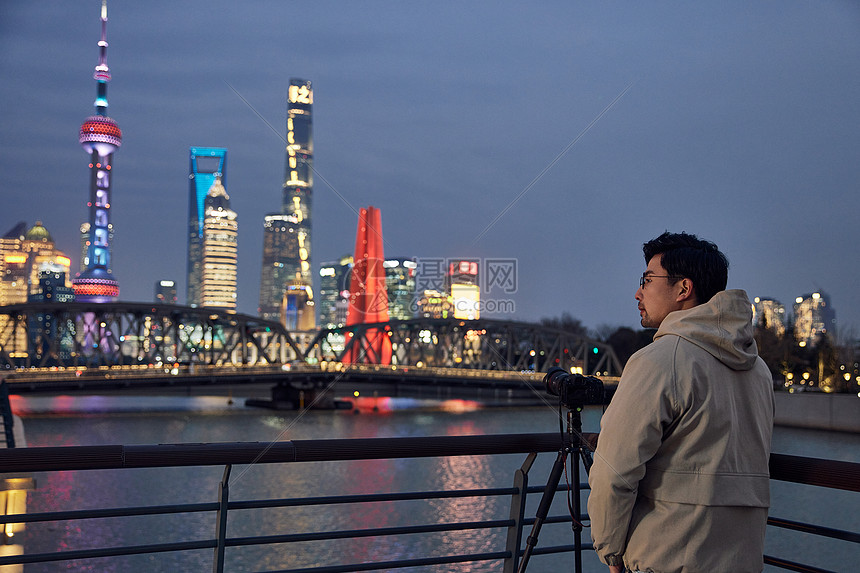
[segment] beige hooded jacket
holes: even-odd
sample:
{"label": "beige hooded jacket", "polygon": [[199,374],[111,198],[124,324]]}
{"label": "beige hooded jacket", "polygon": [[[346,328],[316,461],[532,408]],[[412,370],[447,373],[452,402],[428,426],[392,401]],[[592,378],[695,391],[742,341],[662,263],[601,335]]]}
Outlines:
{"label": "beige hooded jacket", "polygon": [[663,321],[651,344],[629,358],[616,392],[601,421],[601,432],[589,479],[591,490],[588,505],[594,547],[602,560],[608,555],[620,555],[629,569],[659,573],[682,572],[757,572],[763,570],[762,552],[769,497],[769,462],[773,417],[773,380],[764,362],[758,356],[753,334],[751,305],[744,291],[720,291],[707,303],[688,310],[671,312]]}

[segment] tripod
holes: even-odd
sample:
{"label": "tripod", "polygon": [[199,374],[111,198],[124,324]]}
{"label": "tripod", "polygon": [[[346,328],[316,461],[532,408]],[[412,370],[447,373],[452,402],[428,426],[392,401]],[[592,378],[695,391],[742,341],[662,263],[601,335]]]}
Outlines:
{"label": "tripod", "polygon": [[525,572],[528,562],[537,543],[540,530],[546,519],[568,456],[570,456],[573,476],[573,486],[574,494],[572,527],[574,539],[575,573],[582,573],[581,548],[582,550],[581,538],[583,526],[579,520],[581,512],[580,489],[580,474],[579,461],[582,460],[587,474],[594,460],[582,436],[582,428],[580,412],[581,408],[574,408],[568,407],[566,419],[568,441],[561,446],[552,468],[537,511],[531,533],[527,539],[525,549],[517,573]]}

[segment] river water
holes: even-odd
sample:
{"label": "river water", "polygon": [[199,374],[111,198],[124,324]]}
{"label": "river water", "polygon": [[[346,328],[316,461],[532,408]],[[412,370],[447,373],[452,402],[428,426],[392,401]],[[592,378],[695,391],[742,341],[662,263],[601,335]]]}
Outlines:
{"label": "river water", "polygon": [[[513,408],[481,408],[466,401],[428,402],[406,399],[359,400],[359,414],[348,411],[278,412],[249,408],[221,397],[13,397],[13,410],[23,418],[28,446],[237,442],[263,442],[306,439],[471,435],[559,431],[558,412],[551,407]],[[300,464],[262,464],[232,468],[230,500],[510,486],[524,455]],[[36,474],[37,489],[28,495],[29,512],[215,501],[224,467],[195,467],[170,469],[74,471]],[[467,499],[426,502],[386,503],[328,509],[297,508],[231,513],[227,536],[234,537],[389,526],[411,523],[507,519],[509,508],[504,499]],[[227,549],[227,571],[264,571],[337,562],[349,563],[504,550],[504,532],[476,530],[464,533],[357,539],[338,543],[318,542]],[[213,538],[214,526],[212,514],[180,515],[30,524],[16,539],[28,553]],[[860,506],[858,494],[773,481],[771,515],[860,532]],[[769,527],[765,553],[835,571],[854,571],[860,559],[858,545],[814,538]],[[26,566],[26,573],[57,571],[211,571],[212,550],[202,550]],[[860,435],[776,427],[773,452],[860,462]],[[574,571],[571,554],[532,557],[528,571]],[[541,530],[539,547],[573,543],[569,525],[547,525]],[[500,572],[501,562],[479,562],[470,564],[407,569],[411,571]],[[531,484],[544,483],[555,455],[543,454],[532,470]],[[601,409],[588,407],[583,414],[583,431],[597,432]],[[590,551],[583,558],[585,571],[607,571]],[[563,495],[558,494],[550,515],[566,514]],[[530,511],[533,516],[539,496],[535,495]],[[782,571],[768,566],[765,571]]]}

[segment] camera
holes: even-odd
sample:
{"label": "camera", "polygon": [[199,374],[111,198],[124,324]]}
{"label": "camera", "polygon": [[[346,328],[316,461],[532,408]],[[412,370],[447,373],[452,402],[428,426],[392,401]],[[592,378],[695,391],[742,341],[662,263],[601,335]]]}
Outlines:
{"label": "camera", "polygon": [[603,382],[596,377],[577,374],[570,374],[558,367],[554,367],[548,370],[544,378],[544,382],[547,393],[559,397],[561,403],[571,409],[578,409],[585,405],[600,405],[605,403],[605,392]]}

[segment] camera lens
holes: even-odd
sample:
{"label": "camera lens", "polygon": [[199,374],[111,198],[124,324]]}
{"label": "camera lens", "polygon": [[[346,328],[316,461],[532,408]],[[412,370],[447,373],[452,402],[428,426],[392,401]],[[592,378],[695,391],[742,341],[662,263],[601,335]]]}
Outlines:
{"label": "camera lens", "polygon": [[559,396],[561,393],[564,386],[570,377],[562,368],[554,367],[548,370],[544,378],[545,390],[552,395]]}

